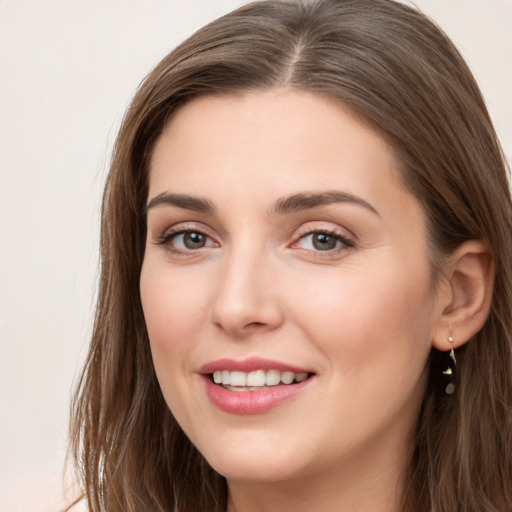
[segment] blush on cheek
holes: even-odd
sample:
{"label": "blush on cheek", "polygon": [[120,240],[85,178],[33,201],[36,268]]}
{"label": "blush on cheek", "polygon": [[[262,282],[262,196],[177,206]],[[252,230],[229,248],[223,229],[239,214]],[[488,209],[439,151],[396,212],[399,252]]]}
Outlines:
{"label": "blush on cheek", "polygon": [[194,312],[197,302],[197,293],[189,293],[195,287],[188,285],[183,285],[165,275],[170,272],[164,268],[148,265],[148,269],[143,266],[140,282],[140,289],[142,306],[148,332],[153,339],[165,339],[178,333],[182,324],[186,324],[190,322],[189,316]]}
{"label": "blush on cheek", "polygon": [[[428,279],[419,279],[417,285],[412,287],[407,283],[400,280],[386,278],[381,272],[373,272],[368,269],[363,279],[339,279],[339,283],[316,283],[319,288],[311,294],[303,295],[302,306],[294,308],[302,312],[301,317],[308,320],[303,326],[314,338],[323,340],[322,345],[335,352],[340,357],[350,362],[351,367],[355,367],[367,360],[387,354],[395,354],[399,351],[407,350],[406,345],[413,341],[414,333],[424,338],[429,315],[429,302],[425,299],[430,295]],[[418,311],[425,313],[418,316]],[[393,275],[400,274],[389,272]]]}

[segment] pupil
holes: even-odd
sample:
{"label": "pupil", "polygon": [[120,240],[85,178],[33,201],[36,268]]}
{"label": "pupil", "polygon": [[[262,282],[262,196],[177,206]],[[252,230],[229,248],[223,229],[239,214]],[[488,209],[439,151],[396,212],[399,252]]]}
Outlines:
{"label": "pupil", "polygon": [[327,234],[323,233],[318,233],[313,236],[313,244],[316,249],[321,250],[330,250],[335,248],[337,242],[335,238]]}
{"label": "pupil", "polygon": [[204,247],[206,242],[206,237],[200,233],[195,232],[191,232],[184,235],[184,243],[187,248],[191,249],[195,249]]}

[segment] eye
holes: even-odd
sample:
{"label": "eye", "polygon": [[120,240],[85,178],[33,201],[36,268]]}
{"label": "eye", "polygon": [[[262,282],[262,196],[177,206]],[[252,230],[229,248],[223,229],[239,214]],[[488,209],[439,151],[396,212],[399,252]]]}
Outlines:
{"label": "eye", "polygon": [[199,250],[208,247],[216,246],[217,244],[206,234],[197,230],[178,230],[180,231],[171,232],[164,235],[155,242],[159,245],[166,245],[171,250],[177,252],[182,252]]}
{"label": "eye", "polygon": [[206,235],[200,232],[189,231],[191,232],[177,233],[172,238],[173,243],[178,246],[182,246],[187,249],[193,250],[202,248],[206,246],[208,239]]}
{"label": "eye", "polygon": [[316,231],[305,234],[299,238],[295,245],[303,249],[314,251],[327,252],[332,251],[336,252],[345,248],[353,247],[354,245],[349,239],[339,233],[323,231]]}

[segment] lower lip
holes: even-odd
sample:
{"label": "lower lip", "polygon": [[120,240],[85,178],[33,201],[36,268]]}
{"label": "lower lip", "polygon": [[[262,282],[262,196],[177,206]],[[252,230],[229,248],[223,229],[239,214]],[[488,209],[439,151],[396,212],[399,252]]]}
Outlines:
{"label": "lower lip", "polygon": [[265,412],[277,407],[297,395],[309,385],[311,378],[296,384],[271,386],[263,388],[257,391],[232,391],[214,383],[209,376],[204,376],[204,380],[206,385],[206,391],[209,398],[218,408],[226,412],[236,414],[256,414]]}

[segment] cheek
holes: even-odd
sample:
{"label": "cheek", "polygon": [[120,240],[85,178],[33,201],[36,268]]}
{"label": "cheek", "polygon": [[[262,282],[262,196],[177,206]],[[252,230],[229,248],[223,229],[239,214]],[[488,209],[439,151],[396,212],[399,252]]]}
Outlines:
{"label": "cheek", "polygon": [[204,309],[201,304],[201,284],[190,280],[190,276],[179,277],[184,273],[169,272],[169,269],[161,266],[152,266],[145,263],[141,272],[140,287],[141,298],[155,371],[166,403],[180,425],[188,432],[194,432],[192,419],[201,414],[201,407],[196,394],[189,392],[194,382],[194,372],[191,364],[198,349],[196,336]]}
{"label": "cheek", "polygon": [[150,342],[151,350],[156,372],[164,394],[168,397],[167,388],[171,389],[176,385],[174,376],[179,374],[183,375],[191,372],[189,355],[194,349],[194,333],[198,328],[201,322],[201,315],[204,308],[201,302],[201,284],[196,282],[189,276],[179,277],[184,273],[175,273],[146,261],[141,272],[140,287],[142,305]]}
{"label": "cheek", "polygon": [[140,290],[143,309],[150,340],[156,344],[169,345],[173,348],[178,348],[176,344],[183,339],[182,334],[199,325],[201,316],[207,308],[204,291],[204,281],[193,273],[185,272],[175,272],[164,266],[144,262],[140,280]]}
{"label": "cheek", "polygon": [[295,308],[296,319],[332,364],[341,370],[340,375],[346,378],[372,378],[379,373],[384,380],[388,379],[418,376],[422,374],[430,351],[432,323],[432,294],[429,275],[423,266],[409,270],[389,262],[381,266],[387,270],[381,271],[372,267],[346,269],[337,276],[327,275],[312,280],[294,291],[297,299]]}

